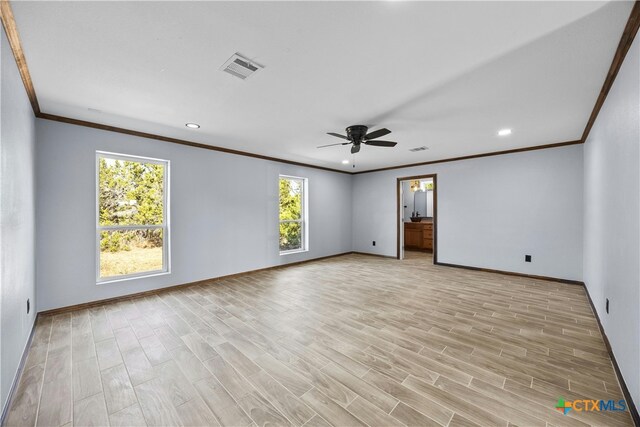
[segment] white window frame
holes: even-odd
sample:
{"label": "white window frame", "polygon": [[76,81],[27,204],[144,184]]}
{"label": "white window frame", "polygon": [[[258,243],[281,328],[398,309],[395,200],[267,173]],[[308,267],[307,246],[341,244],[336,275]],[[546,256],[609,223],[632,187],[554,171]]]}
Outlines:
{"label": "white window frame", "polygon": [[[96,284],[98,285],[169,274],[171,273],[170,240],[170,161],[168,160],[102,151],[96,151],[95,190],[96,202],[95,200],[96,214]],[[163,225],[132,225],[100,226],[100,190],[99,185],[100,163],[100,158],[107,158],[116,160],[146,163],[160,164],[164,166],[163,216]],[[103,278],[100,277],[100,240],[102,231],[123,230],[133,230],[143,229],[163,229],[163,267],[162,269],[109,277]]]}
{"label": "white window frame", "polygon": [[286,222],[298,222],[302,223],[302,248],[283,251],[279,251],[280,256],[304,252],[309,251],[308,214],[308,178],[281,174],[278,177],[278,190],[279,188],[279,181],[282,179],[302,180],[302,212],[300,220],[280,220],[280,215],[279,192],[278,193],[278,250],[279,248],[279,237],[280,239],[279,224]]}

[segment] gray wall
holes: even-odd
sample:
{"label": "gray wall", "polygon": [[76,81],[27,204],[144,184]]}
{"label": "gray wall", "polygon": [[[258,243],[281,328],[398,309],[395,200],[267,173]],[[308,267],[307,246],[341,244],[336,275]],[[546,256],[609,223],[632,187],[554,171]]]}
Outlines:
{"label": "gray wall", "polygon": [[[616,358],[636,405],[640,404],[640,162],[640,37],[636,37],[584,147],[584,280],[600,317]],[[605,298],[610,299],[610,314],[605,311]]]}
{"label": "gray wall", "polygon": [[[37,124],[37,206],[37,282],[39,311],[272,266],[351,251],[352,184],[350,175],[238,156],[38,119]],[[170,160],[171,245],[172,273],[168,275],[97,285],[95,279],[95,154],[96,150],[151,157]],[[309,195],[309,252],[280,256],[278,248],[278,174],[308,177]]]}
{"label": "gray wall", "polygon": [[[573,280],[582,280],[582,221],[583,195],[582,146],[577,145],[559,148],[535,151],[355,175],[354,180],[354,206],[353,234],[354,250],[396,257],[396,178],[437,173],[438,257],[439,262],[487,268]],[[524,263],[524,254],[533,255],[533,263]],[[371,246],[374,239],[377,246]]]}
{"label": "gray wall", "polygon": [[[0,366],[1,400],[4,407],[12,383],[35,318],[36,309],[35,305],[34,202],[34,166],[35,134],[33,113],[8,43],[4,29],[1,29],[1,39],[0,142],[0,309],[1,316],[0,321]],[[29,297],[32,304],[30,315],[26,313],[26,301]]]}

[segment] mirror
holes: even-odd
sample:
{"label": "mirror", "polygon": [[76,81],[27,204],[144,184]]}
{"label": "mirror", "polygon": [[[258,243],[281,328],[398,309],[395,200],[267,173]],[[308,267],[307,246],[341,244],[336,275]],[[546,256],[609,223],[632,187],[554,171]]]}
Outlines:
{"label": "mirror", "polygon": [[414,193],[414,200],[415,212],[417,212],[420,217],[427,217],[427,192],[423,190],[419,190]]}
{"label": "mirror", "polygon": [[417,210],[421,218],[427,217],[429,218],[433,216],[433,181],[430,179],[421,180],[403,181],[402,186],[403,221],[407,222],[411,221],[411,218]]}

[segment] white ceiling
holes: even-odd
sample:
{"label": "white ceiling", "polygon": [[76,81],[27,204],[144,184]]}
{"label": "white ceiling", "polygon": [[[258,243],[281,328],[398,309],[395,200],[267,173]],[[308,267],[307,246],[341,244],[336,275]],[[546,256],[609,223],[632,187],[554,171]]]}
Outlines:
{"label": "white ceiling", "polygon": [[[389,128],[393,133],[381,139],[397,141],[397,148],[364,147],[356,157],[356,171],[579,139],[604,81],[633,2],[167,2],[160,1],[112,2],[12,1],[14,14],[42,112],[49,113],[338,169],[355,171],[340,161],[353,158],[346,146],[315,149],[318,145],[340,142],[325,132],[343,132],[347,125],[358,124]],[[244,82],[218,69],[236,51],[266,66]],[[495,135],[500,128],[514,129],[508,138]],[[185,122],[200,123],[200,130],[185,129]],[[412,154],[408,149],[425,145],[431,149]]]}

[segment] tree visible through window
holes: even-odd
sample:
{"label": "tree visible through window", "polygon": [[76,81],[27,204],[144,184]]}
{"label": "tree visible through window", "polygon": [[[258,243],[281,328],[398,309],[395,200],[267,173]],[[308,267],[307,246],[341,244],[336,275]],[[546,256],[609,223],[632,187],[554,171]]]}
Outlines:
{"label": "tree visible through window", "polygon": [[296,251],[305,249],[305,205],[304,201],[305,179],[299,178],[285,177],[281,176],[279,182],[279,212],[280,228],[279,247],[281,252]]}
{"label": "tree visible through window", "polygon": [[98,281],[102,280],[146,273],[167,271],[167,250],[166,191],[168,162],[162,161],[98,153],[98,220],[97,229],[99,264]]}

